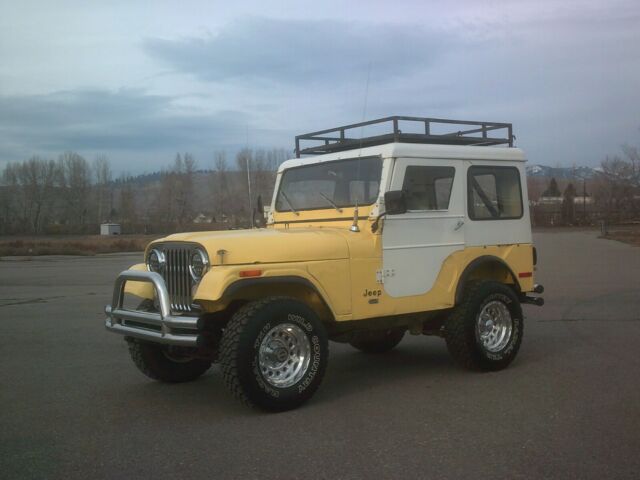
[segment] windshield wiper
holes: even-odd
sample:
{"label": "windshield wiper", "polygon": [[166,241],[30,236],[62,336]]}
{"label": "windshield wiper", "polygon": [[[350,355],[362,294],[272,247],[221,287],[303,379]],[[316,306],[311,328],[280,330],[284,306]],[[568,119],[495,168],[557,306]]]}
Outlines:
{"label": "windshield wiper", "polygon": [[292,212],[297,215],[299,215],[299,213],[293,206],[291,202],[287,196],[284,192],[285,191],[281,191],[280,193],[290,208],[291,212]]}
{"label": "windshield wiper", "polygon": [[329,202],[337,211],[341,213],[342,212],[342,208],[338,207],[331,199],[321,192],[317,192],[317,193]]}

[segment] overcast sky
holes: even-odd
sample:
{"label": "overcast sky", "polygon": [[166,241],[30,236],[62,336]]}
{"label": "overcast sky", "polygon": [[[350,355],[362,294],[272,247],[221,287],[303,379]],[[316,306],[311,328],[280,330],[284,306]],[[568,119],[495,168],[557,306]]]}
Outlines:
{"label": "overcast sky", "polygon": [[[623,143],[640,145],[640,1],[577,1],[565,0],[455,1],[244,1],[56,1],[0,0],[0,165],[35,155],[54,158],[63,151],[75,150],[91,161],[98,153],[107,155],[116,171],[140,172],[156,170],[171,162],[177,151],[193,152],[201,168],[211,168],[214,150],[234,151],[240,147],[283,147],[293,151],[293,135],[361,120],[397,114],[513,122],[518,145],[526,150],[530,162],[550,165],[597,164],[608,154],[616,154]],[[364,105],[368,71],[370,75],[368,99]]]}

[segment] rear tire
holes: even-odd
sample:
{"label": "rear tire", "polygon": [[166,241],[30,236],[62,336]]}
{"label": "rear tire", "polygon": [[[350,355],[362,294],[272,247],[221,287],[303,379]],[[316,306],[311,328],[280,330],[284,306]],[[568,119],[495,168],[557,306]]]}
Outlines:
{"label": "rear tire", "polygon": [[400,343],[404,336],[406,330],[398,329],[392,329],[379,332],[367,332],[362,334],[357,339],[350,342],[350,345],[364,353],[371,354],[380,354],[385,353],[393,349]]}
{"label": "rear tire", "polygon": [[294,299],[282,297],[271,297],[246,304],[234,314],[224,330],[220,346],[220,363],[225,384],[234,396],[250,406],[254,406],[270,411],[283,411],[298,407],[312,396],[319,386],[326,368],[328,357],[328,339],[324,326],[315,313],[304,304]]}
{"label": "rear tire", "polygon": [[196,379],[206,372],[211,367],[211,362],[203,359],[196,359],[181,355],[178,351],[171,351],[168,347],[158,344],[146,342],[131,338],[126,338],[128,344],[130,356],[138,369],[144,374],[151,379],[163,382],[176,383],[188,382]]}
{"label": "rear tire", "polygon": [[521,344],[523,333],[523,317],[520,302],[513,289],[506,285],[492,281],[479,281],[466,284],[464,298],[445,321],[445,338],[448,349],[455,361],[462,366],[471,370],[494,371],[506,368],[515,358]]}

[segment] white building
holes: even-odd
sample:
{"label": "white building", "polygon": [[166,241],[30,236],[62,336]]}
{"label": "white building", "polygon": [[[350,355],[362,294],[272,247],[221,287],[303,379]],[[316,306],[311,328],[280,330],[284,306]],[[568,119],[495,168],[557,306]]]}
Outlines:
{"label": "white building", "polygon": [[100,227],[100,235],[120,235],[121,233],[121,226],[120,224],[112,223],[103,223]]}

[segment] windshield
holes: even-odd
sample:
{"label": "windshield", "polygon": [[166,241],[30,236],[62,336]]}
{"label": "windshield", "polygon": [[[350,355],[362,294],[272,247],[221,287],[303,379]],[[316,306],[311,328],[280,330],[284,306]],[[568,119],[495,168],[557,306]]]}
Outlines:
{"label": "windshield", "polygon": [[275,205],[276,211],[294,211],[316,209],[324,209],[348,207],[357,205],[369,205],[374,203],[377,199],[381,174],[382,162],[381,157],[366,157],[361,158],[328,162],[293,168],[284,171]]}

